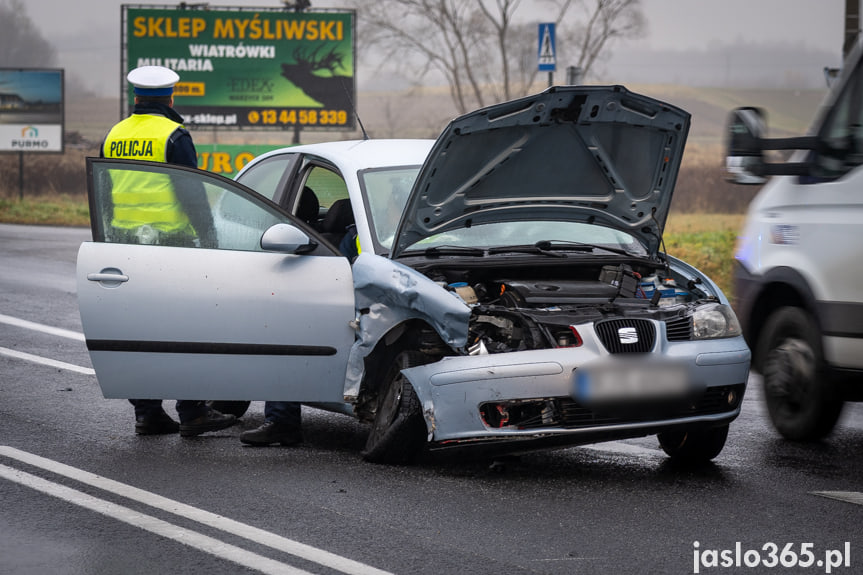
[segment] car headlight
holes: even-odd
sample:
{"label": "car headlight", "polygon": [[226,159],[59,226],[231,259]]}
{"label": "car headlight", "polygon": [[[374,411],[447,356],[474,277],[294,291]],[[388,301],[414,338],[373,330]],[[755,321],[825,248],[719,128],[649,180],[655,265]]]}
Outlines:
{"label": "car headlight", "polygon": [[692,315],[693,331],[693,339],[710,339],[740,336],[742,332],[740,325],[733,310],[728,305],[720,304],[708,304],[697,309]]}

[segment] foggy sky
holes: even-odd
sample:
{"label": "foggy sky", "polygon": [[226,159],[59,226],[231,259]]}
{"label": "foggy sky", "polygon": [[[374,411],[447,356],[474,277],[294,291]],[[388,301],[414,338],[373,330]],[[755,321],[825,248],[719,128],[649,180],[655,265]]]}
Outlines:
{"label": "foggy sky", "polygon": [[[622,76],[625,82],[627,70],[634,74],[635,59],[627,56],[654,51],[700,52],[726,47],[753,48],[765,44],[782,44],[797,49],[835,55],[837,63],[841,52],[845,0],[642,0],[643,11],[647,19],[648,31],[644,38],[620,42],[611,49],[614,57],[604,64],[603,71],[608,76]],[[58,65],[80,80],[92,91],[105,96],[116,96],[120,90],[121,5],[129,0],[25,0],[27,14],[46,39],[54,45],[58,53]],[[544,21],[550,17],[550,11],[543,8],[542,0],[524,0],[516,16],[523,21]],[[221,6],[277,7],[283,4],[275,0],[217,0],[209,3]],[[652,62],[652,75],[666,82],[674,81],[663,76],[670,71],[662,62]],[[377,89],[370,74],[363,76],[361,65],[358,75],[359,88],[367,90]],[[312,8],[344,7],[344,1],[312,0]],[[726,69],[732,61],[727,55],[723,61]],[[678,74],[685,84],[690,75]],[[823,65],[836,65],[833,61]]]}

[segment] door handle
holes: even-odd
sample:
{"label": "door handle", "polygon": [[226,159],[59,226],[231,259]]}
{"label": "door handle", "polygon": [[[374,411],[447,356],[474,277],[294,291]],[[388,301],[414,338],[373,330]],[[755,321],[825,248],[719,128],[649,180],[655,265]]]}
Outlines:
{"label": "door handle", "polygon": [[88,281],[100,282],[104,282],[116,284],[126,282],[130,279],[128,276],[121,273],[117,270],[113,271],[103,270],[102,272],[96,273],[91,273],[86,276]]}

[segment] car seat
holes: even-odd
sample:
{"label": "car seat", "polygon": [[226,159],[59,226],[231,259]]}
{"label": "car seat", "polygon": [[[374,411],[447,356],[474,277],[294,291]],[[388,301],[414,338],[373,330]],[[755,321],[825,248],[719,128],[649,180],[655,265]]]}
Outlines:
{"label": "car seat", "polygon": [[355,223],[355,219],[349,199],[346,198],[335,201],[330,207],[326,213],[321,223],[320,228],[323,236],[331,243],[335,246],[339,246],[340,242],[347,232],[347,228]]}
{"label": "car seat", "polygon": [[303,189],[296,211],[296,217],[306,223],[317,229],[318,228],[319,212],[320,207],[318,198],[312,189],[307,186]]}

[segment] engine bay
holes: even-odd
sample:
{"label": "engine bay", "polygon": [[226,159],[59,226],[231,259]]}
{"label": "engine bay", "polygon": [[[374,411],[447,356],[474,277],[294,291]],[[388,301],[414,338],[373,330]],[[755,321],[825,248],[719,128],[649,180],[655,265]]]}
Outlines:
{"label": "engine bay", "polygon": [[616,318],[645,318],[666,322],[669,326],[669,338],[688,339],[688,318],[691,309],[699,303],[713,298],[697,279],[685,278],[660,263],[616,259],[560,266],[525,265],[461,266],[452,261],[423,265],[420,271],[464,301],[472,309],[467,352],[471,354],[499,353],[580,345],[580,337],[575,326]]}

